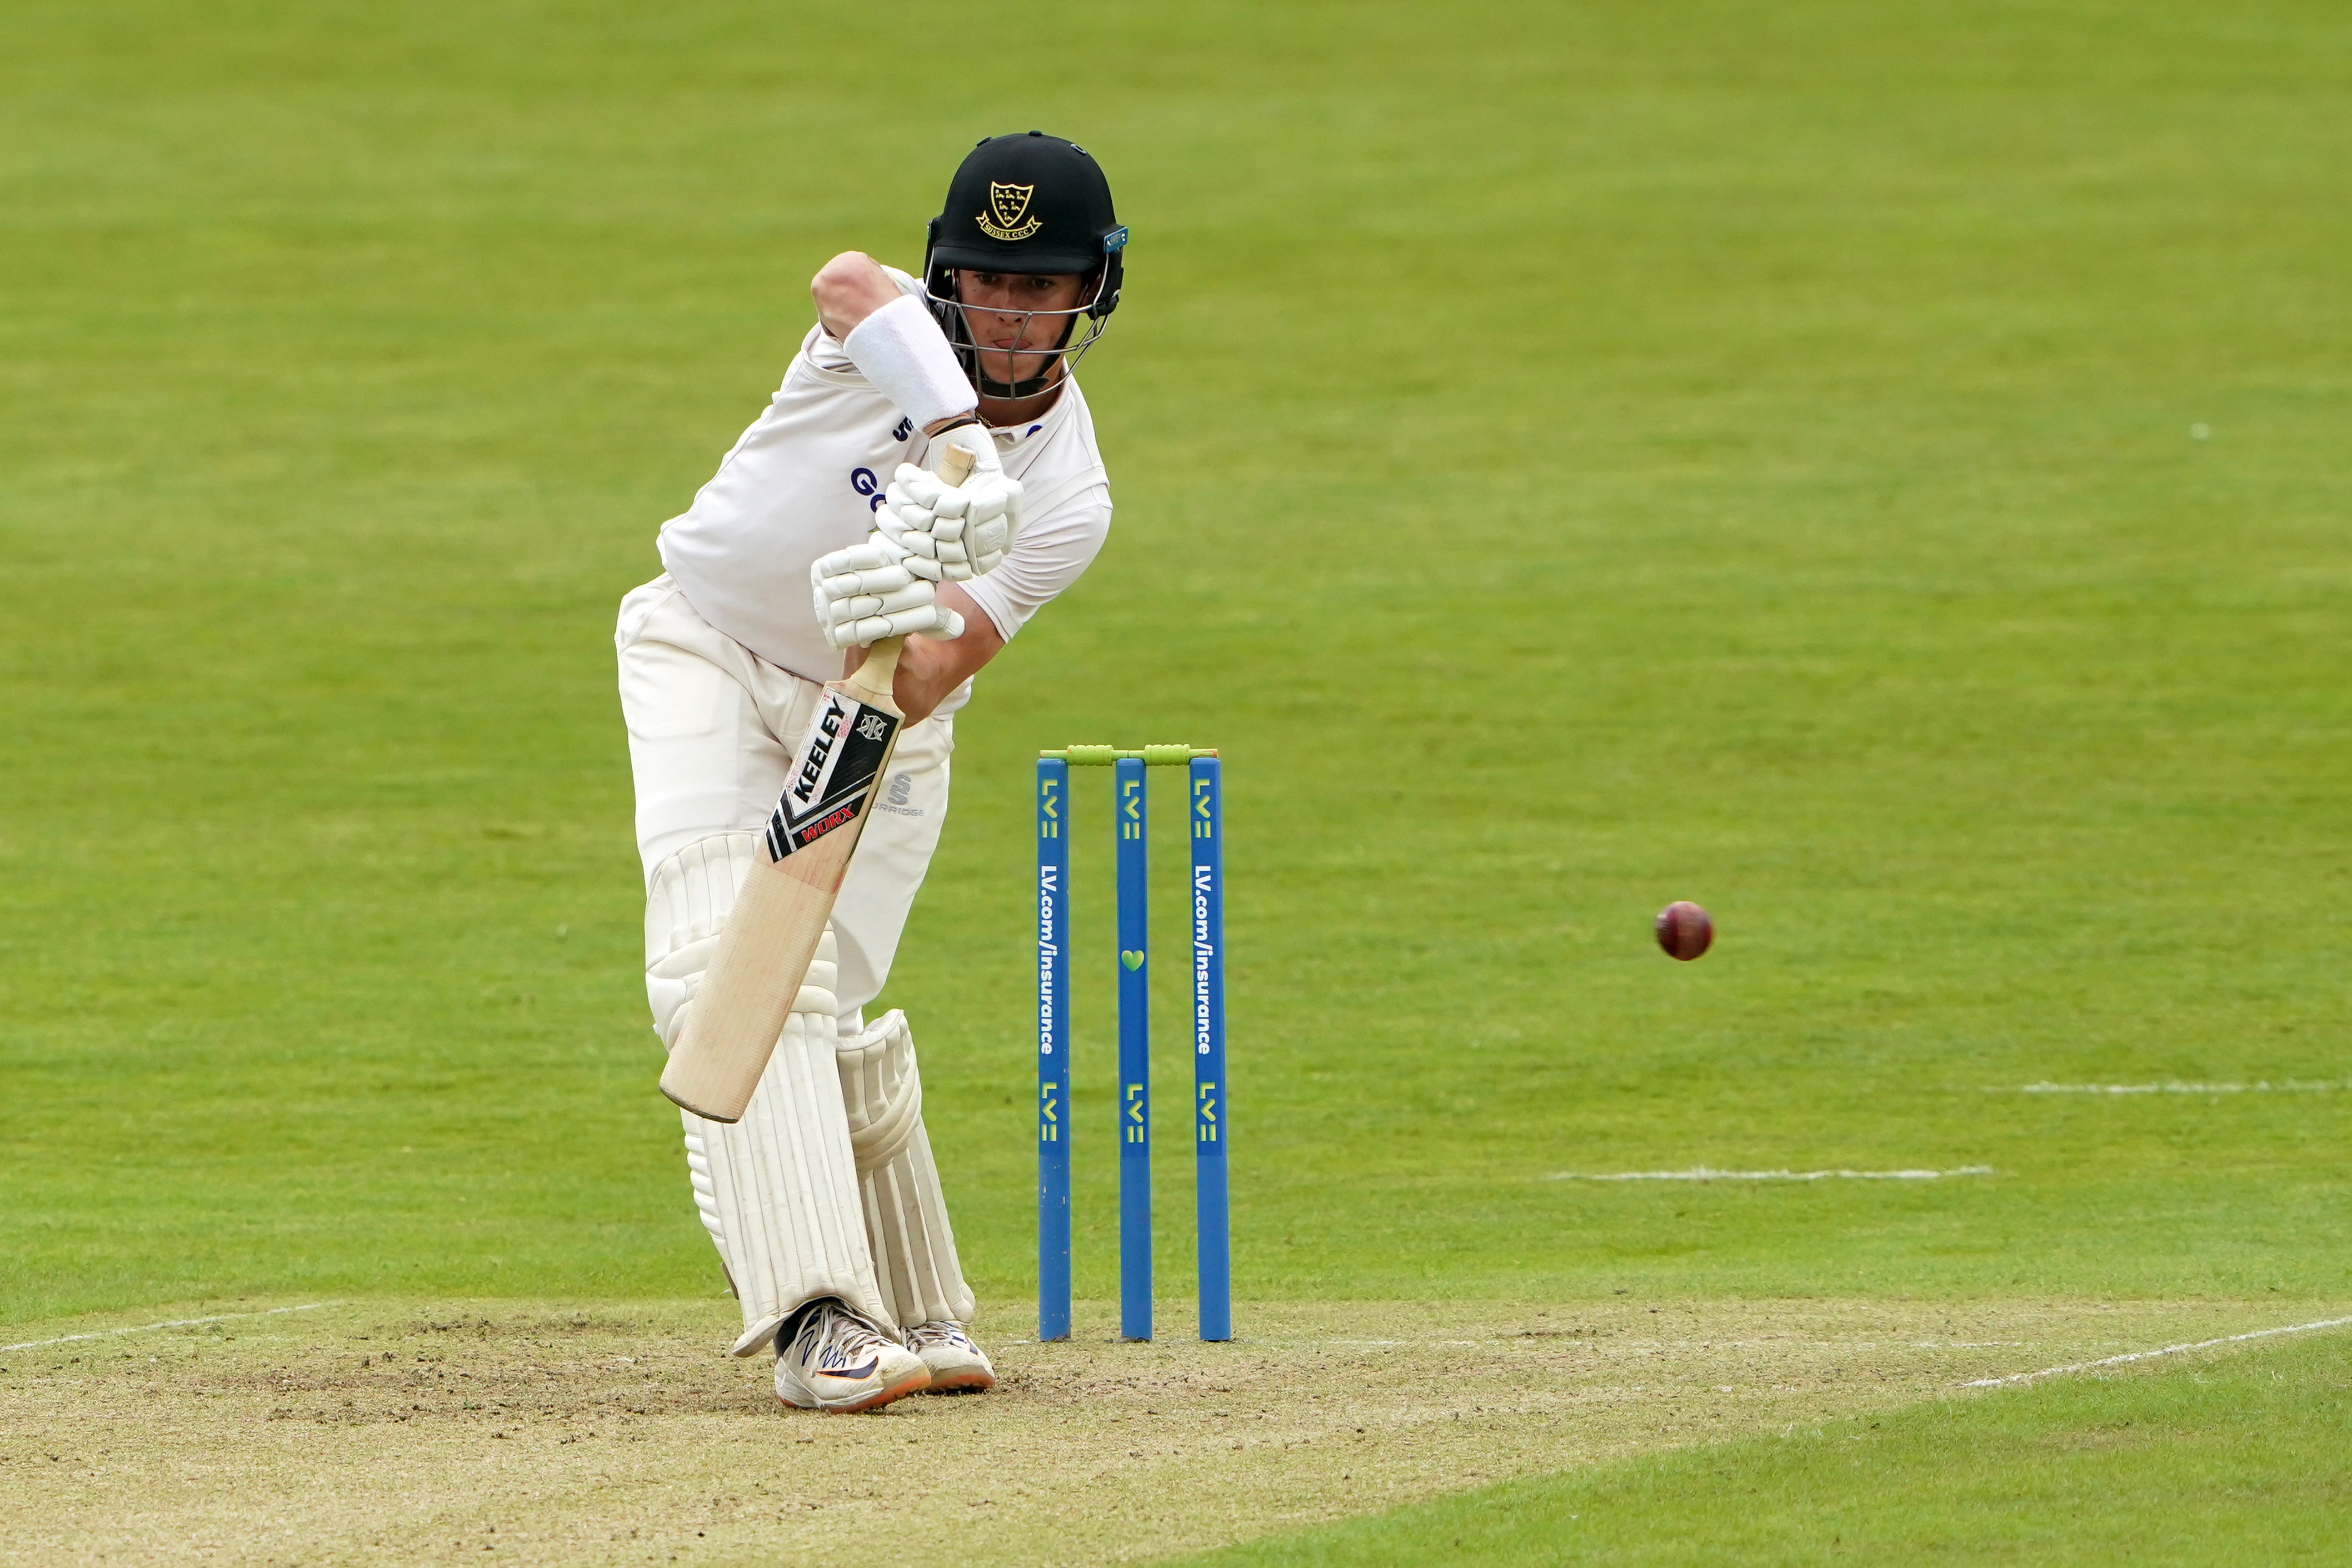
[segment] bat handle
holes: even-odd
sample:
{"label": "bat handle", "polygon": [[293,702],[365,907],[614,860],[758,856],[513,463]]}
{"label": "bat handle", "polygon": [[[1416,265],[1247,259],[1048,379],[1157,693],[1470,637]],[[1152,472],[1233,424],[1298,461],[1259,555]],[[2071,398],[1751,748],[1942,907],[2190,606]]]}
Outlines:
{"label": "bat handle", "polygon": [[870,694],[864,700],[874,702],[886,693],[891,696],[890,708],[897,708],[894,690],[896,668],[906,640],[904,635],[881,638],[868,646],[866,656],[855,671],[855,679]]}
{"label": "bat handle", "polygon": [[971,453],[960,445],[944,447],[935,472],[950,486],[960,487],[971,473],[974,460]]}

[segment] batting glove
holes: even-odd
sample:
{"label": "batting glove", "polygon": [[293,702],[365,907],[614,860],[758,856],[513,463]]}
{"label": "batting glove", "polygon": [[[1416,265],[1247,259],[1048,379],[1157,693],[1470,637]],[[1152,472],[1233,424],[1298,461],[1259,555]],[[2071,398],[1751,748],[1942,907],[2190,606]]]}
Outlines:
{"label": "batting glove", "polygon": [[837,648],[868,645],[884,637],[919,634],[950,639],[961,637],[964,624],[957,611],[936,602],[932,578],[913,569],[917,560],[879,531],[864,542],[821,557],[812,566],[813,602],[816,618],[829,644]]}
{"label": "batting glove", "polygon": [[972,469],[961,486],[946,486],[934,472],[910,465],[900,465],[877,514],[877,524],[910,558],[910,571],[935,581],[961,581],[992,571],[1009,551],[1019,531],[1022,486],[1004,475],[992,438],[982,426],[969,425],[940,433],[934,443],[959,447],[973,457]]}

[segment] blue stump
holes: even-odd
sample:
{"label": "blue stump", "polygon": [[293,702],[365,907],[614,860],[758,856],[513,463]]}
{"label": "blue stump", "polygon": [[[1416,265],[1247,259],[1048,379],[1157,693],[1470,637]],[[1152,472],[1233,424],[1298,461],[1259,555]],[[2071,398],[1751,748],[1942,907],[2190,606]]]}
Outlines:
{"label": "blue stump", "polygon": [[1066,762],[1041,758],[1036,773],[1037,869],[1037,1065],[1038,1340],[1061,1341],[1070,1337],[1072,1220],[1067,1106],[1069,1099],[1068,915],[1069,848],[1066,827],[1068,812],[1068,774]]}
{"label": "blue stump", "polygon": [[1113,795],[1117,892],[1118,971],[1121,1337],[1129,1341],[1152,1338],[1152,1246],[1151,1226],[1146,773],[1143,760],[1129,757],[1115,762]]}
{"label": "blue stump", "polygon": [[1200,1337],[1206,1342],[1232,1339],[1225,1068],[1223,886],[1220,761],[1213,757],[1195,757],[1189,763],[1189,817],[1192,868],[1190,892],[1192,962],[1192,1019]]}

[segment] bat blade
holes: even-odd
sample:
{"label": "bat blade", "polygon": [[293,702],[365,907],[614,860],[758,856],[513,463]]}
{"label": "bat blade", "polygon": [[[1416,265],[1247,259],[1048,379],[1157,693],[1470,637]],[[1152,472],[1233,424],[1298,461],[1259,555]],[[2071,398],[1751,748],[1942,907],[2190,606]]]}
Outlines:
{"label": "bat blade", "polygon": [[853,678],[829,684],[727,921],[709,966],[698,984],[659,1083],[666,1097],[709,1121],[739,1121],[769,1060],[829,919],[877,787],[888,765],[902,721],[887,690],[896,662],[895,638],[891,647],[878,646]]}
{"label": "bat blade", "polygon": [[[740,1121],[772,1053],[825,927],[905,719],[891,690],[902,637],[877,642],[855,673],[827,685],[711,959],[694,992],[659,1082],[662,1093],[684,1109],[714,1122]],[[969,468],[969,455],[950,447],[941,475],[958,484]]]}

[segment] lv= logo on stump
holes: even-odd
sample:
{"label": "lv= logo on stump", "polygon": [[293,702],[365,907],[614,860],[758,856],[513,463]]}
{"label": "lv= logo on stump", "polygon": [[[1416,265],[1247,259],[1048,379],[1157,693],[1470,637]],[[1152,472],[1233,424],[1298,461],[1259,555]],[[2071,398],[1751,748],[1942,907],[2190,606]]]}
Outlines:
{"label": "lv= logo on stump", "polygon": [[1036,767],[1037,795],[1039,1340],[1068,1340],[1072,1315],[1070,1131],[1064,1110],[1069,1080],[1068,890],[1070,860],[1066,830],[1069,768],[1103,765],[1112,768],[1118,957],[1120,1338],[1152,1338],[1152,1281],[1146,768],[1183,763],[1189,771],[1185,816],[1192,852],[1188,884],[1194,1081],[1194,1134],[1200,1338],[1210,1342],[1232,1339],[1227,1146],[1223,1111],[1225,1094],[1221,764],[1215,750],[1155,744],[1131,752],[1106,746],[1075,746],[1042,753]]}

